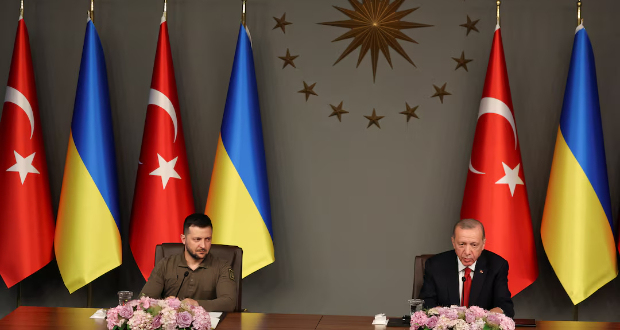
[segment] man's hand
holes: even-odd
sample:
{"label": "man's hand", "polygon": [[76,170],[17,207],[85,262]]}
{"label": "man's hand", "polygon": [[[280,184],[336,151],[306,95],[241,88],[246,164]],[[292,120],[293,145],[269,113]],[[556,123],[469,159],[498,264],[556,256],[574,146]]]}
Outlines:
{"label": "man's hand", "polygon": [[183,302],[185,302],[196,307],[200,306],[199,305],[197,301],[193,299],[189,298],[187,298],[182,301]]}
{"label": "man's hand", "polygon": [[497,307],[494,308],[489,311],[492,312],[497,313],[504,314],[503,310],[501,308]]}

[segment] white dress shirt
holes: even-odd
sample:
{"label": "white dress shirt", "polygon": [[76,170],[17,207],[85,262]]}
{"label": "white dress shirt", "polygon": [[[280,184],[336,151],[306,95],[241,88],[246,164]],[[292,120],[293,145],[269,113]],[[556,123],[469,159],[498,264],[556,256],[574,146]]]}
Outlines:
{"label": "white dress shirt", "polygon": [[458,269],[458,273],[459,293],[459,300],[462,305],[463,289],[464,282],[462,280],[465,274],[465,268],[469,268],[471,269],[470,276],[473,281],[475,267],[477,261],[475,262],[470,266],[464,266],[460,260],[457,255]]}

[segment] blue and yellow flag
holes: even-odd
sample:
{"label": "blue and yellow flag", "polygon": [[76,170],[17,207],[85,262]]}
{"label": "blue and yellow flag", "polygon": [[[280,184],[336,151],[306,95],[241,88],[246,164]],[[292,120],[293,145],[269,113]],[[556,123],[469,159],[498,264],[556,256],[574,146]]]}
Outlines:
{"label": "blue and yellow flag", "polygon": [[255,73],[251,42],[248,31],[242,24],[239,33],[238,40],[221,129],[205,212],[213,221],[213,243],[239,246],[244,250],[242,278],[274,262],[273,233],[271,223],[271,214],[261,119]]}
{"label": "blue and yellow flag", "polygon": [[120,215],[117,197],[117,178],[115,152],[105,59],[101,43],[93,22],[89,19],[87,23],[70,135],[63,180],[54,243],[57,262],[65,285],[71,293],[121,264],[122,258],[120,231]]}
{"label": "blue and yellow flag", "polygon": [[541,227],[541,233],[544,249],[555,272],[575,306],[618,275],[612,221],[612,215],[605,154],[594,57],[592,47],[585,29],[580,25],[576,31],[557,138]]}

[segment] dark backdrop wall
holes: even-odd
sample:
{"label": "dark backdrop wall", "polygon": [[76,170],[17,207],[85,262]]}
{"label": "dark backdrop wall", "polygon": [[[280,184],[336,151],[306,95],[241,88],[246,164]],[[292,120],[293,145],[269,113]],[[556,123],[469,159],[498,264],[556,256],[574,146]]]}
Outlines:
{"label": "dark backdrop wall", "polygon": [[[400,42],[416,64],[417,69],[392,51],[393,70],[382,57],[374,84],[369,54],[356,70],[357,51],[333,66],[349,41],[331,42],[347,30],[315,23],[348,19],[331,5],[351,8],[346,0],[248,0],[248,22],[252,35],[262,114],[273,216],[276,262],[244,279],[244,306],[253,312],[370,315],[381,312],[404,315],[411,294],[414,255],[449,250],[451,226],[459,217],[473,136],[495,21],[495,0],[406,0],[402,8],[422,7],[404,20],[435,25],[431,27],[404,31],[419,43]],[[502,29],[541,273],[537,281],[514,298],[517,317],[553,320],[571,320],[574,309],[548,262],[540,240],[540,225],[576,22],[575,0],[504,0],[502,10]],[[96,0],[96,24],[106,56],[118,162],[123,245],[123,265],[93,282],[94,306],[106,307],[115,304],[117,290],[132,290],[137,294],[144,283],[128,247],[129,218],[162,6],[162,0]],[[169,0],[168,22],[197,211],[204,211],[239,25],[240,0]],[[26,9],[54,207],[58,205],[89,0],[26,0]],[[617,24],[620,2],[613,0],[584,1],[585,24],[593,44],[596,57],[614,220],[620,203],[620,133],[617,129],[620,83],[618,62],[620,29]],[[54,261],[21,283],[21,300],[24,305],[86,307],[86,288],[69,295]],[[615,279],[578,306],[581,320],[620,321],[620,280]],[[0,83],[7,81],[19,9],[19,0],[0,1]],[[15,309],[18,286],[8,289],[0,282],[0,317]],[[331,106],[342,102],[349,113],[340,121],[330,116]],[[440,104],[431,86],[445,83],[451,94]],[[405,102],[420,106],[417,119],[405,122]],[[453,69],[462,50],[472,60],[467,71]],[[302,81],[318,84],[307,103],[301,93]],[[383,117],[380,127],[365,128],[373,108]],[[478,31],[465,35],[466,15],[479,20]],[[294,24],[273,31],[274,17],[283,15]],[[296,68],[282,66],[287,47],[296,56]]]}

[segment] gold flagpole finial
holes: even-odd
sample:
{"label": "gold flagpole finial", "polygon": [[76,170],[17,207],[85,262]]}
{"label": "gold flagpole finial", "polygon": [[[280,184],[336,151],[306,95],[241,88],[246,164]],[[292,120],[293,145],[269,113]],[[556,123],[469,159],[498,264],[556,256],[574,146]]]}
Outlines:
{"label": "gold flagpole finial", "polygon": [[20,18],[23,18],[24,16],[24,2],[25,1],[21,0],[20,11]]}
{"label": "gold flagpole finial", "polygon": [[581,17],[581,10],[582,4],[581,0],[578,0],[577,3],[577,13],[578,23],[577,21],[578,26],[582,24],[583,24],[583,19]]}
{"label": "gold flagpole finial", "polygon": [[94,0],[91,0],[90,3],[90,8],[89,15],[92,22],[94,23]]}
{"label": "gold flagpole finial", "polygon": [[500,23],[500,10],[501,0],[497,0],[496,3],[496,8],[497,6],[496,13],[497,24],[499,27]]}
{"label": "gold flagpole finial", "polygon": [[164,14],[163,12],[164,19],[167,19],[167,0],[164,0]]}
{"label": "gold flagpole finial", "polygon": [[242,24],[245,28],[246,24],[246,4],[247,0],[242,0],[242,16],[241,21],[242,19]]}

